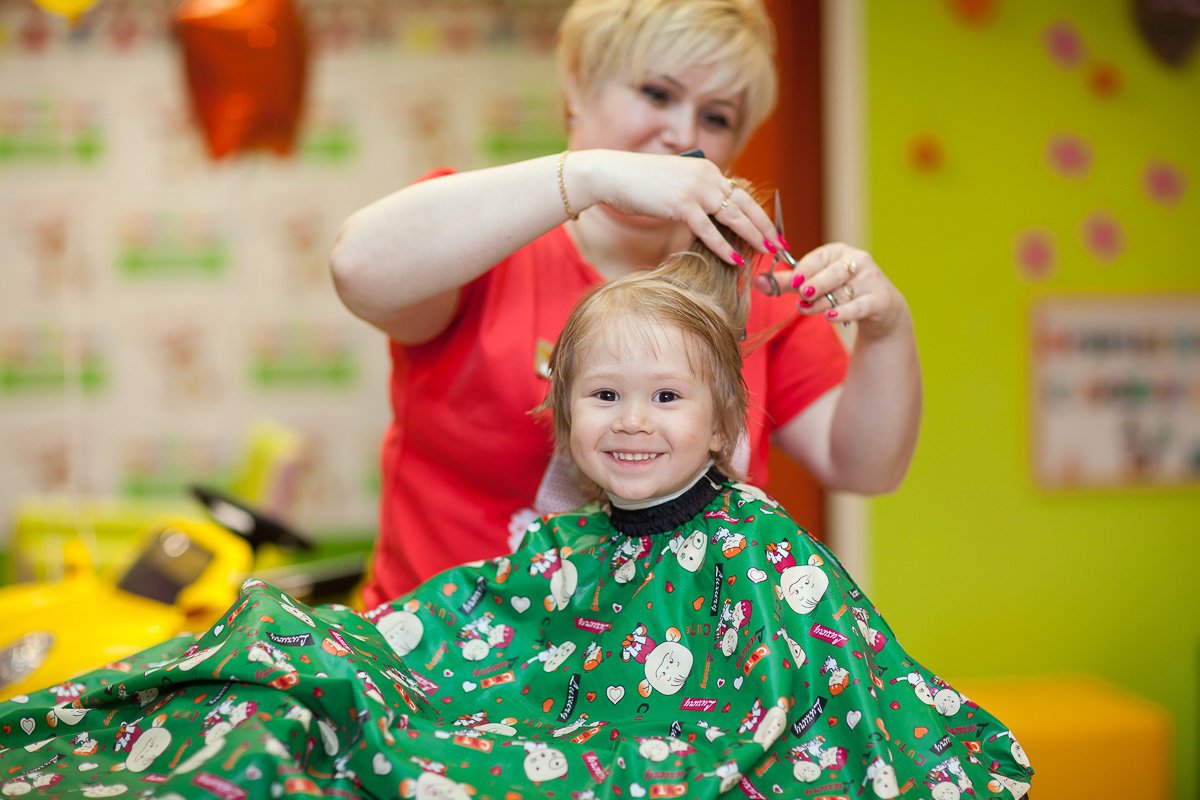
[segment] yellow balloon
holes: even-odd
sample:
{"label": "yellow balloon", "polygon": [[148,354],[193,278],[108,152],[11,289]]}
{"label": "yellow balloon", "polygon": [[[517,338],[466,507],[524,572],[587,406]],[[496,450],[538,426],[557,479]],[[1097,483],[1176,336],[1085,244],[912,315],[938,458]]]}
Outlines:
{"label": "yellow balloon", "polygon": [[97,0],[34,0],[35,4],[47,11],[65,17],[73,24],[78,21],[79,17],[96,4]]}

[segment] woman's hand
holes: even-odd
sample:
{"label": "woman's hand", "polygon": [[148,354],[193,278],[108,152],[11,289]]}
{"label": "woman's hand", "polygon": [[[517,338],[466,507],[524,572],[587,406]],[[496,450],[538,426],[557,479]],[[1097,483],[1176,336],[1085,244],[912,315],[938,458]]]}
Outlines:
{"label": "woman's hand", "polygon": [[654,217],[683,223],[707,246],[729,263],[744,266],[744,261],[717,229],[714,220],[726,226],[760,253],[771,255],[779,245],[776,231],[766,213],[747,191],[724,174],[716,164],[705,159],[610,150],[571,151],[565,164],[566,190],[573,205],[589,206],[601,203],[623,214]]}
{"label": "woman's hand", "polygon": [[[920,420],[922,403],[921,375],[912,319],[907,302],[867,252],[841,243],[830,243],[817,248],[798,260],[796,268],[773,273],[782,290],[799,294],[798,311],[806,315],[822,314],[829,322],[856,321],[858,325],[849,367],[841,388],[827,393],[776,432],[775,441],[794,459],[808,468],[826,487],[870,494],[889,492],[899,486],[913,457]],[[760,290],[771,289],[764,273],[754,279]]]}
{"label": "woman's hand", "polygon": [[[796,269],[774,272],[775,280],[782,291],[796,292],[799,296],[798,309],[805,315],[821,314],[832,322],[858,322],[858,335],[870,338],[885,337],[907,325],[908,315],[907,304],[903,296],[876,263],[870,253],[842,243],[829,243],[816,248],[799,259]],[[769,281],[764,273],[754,280],[759,289],[770,293]]]}

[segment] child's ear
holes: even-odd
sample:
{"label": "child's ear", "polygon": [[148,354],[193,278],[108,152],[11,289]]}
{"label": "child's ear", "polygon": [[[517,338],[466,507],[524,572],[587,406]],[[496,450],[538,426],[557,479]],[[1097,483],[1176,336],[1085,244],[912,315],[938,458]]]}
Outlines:
{"label": "child's ear", "polygon": [[583,99],[583,90],[579,80],[578,74],[576,69],[571,69],[565,77],[563,89],[565,110],[568,118],[572,118],[577,114]]}

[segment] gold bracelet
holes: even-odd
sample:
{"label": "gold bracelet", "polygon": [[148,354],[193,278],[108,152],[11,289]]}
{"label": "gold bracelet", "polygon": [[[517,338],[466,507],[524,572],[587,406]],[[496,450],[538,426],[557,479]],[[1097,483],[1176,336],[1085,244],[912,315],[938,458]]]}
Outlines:
{"label": "gold bracelet", "polygon": [[561,198],[564,208],[570,219],[575,220],[579,219],[579,214],[574,211],[569,201],[565,187],[564,172],[565,163],[569,150],[566,150],[561,153],[557,163],[557,172],[558,184]]}

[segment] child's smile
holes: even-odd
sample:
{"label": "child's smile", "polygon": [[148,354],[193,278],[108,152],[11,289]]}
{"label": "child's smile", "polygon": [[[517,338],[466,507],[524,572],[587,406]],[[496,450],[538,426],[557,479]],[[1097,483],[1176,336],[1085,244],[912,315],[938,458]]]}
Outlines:
{"label": "child's smile", "polygon": [[609,454],[615,459],[619,461],[630,462],[637,462],[650,461],[657,457],[658,453],[632,452],[615,451]]}

